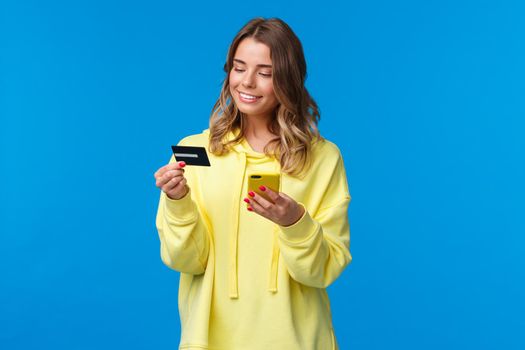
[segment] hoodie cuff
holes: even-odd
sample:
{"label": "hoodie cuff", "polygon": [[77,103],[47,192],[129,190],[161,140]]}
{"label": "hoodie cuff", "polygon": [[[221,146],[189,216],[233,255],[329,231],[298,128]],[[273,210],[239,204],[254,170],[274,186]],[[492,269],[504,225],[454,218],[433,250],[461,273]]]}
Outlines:
{"label": "hoodie cuff", "polygon": [[172,199],[164,193],[163,194],[165,197],[165,207],[167,212],[171,218],[179,222],[188,222],[193,220],[197,217],[197,212],[195,204],[192,199],[191,194],[191,189],[189,189],[187,194],[183,197],[179,199]]}
{"label": "hoodie cuff", "polygon": [[289,226],[283,226],[279,225],[281,232],[281,237],[286,241],[293,243],[300,243],[307,240],[316,233],[318,224],[310,215],[308,211],[302,203],[297,203],[304,208],[304,212],[302,217],[295,223]]}

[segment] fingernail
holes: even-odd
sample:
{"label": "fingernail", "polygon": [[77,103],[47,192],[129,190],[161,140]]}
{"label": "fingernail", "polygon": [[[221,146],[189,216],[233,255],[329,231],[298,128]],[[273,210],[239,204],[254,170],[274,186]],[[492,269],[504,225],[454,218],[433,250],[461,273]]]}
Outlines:
{"label": "fingernail", "polygon": [[262,191],[265,191],[266,189],[266,187],[262,185],[260,187],[259,185],[259,189]]}
{"label": "fingernail", "polygon": [[248,194],[250,195],[248,196],[254,197],[255,195],[256,194],[252,191],[251,190]]}
{"label": "fingernail", "polygon": [[178,163],[180,167],[183,167],[187,164],[183,161],[182,161]]}
{"label": "fingernail", "polygon": [[252,211],[254,210],[250,207],[248,207],[247,209],[248,211]]}
{"label": "fingernail", "polygon": [[246,198],[244,198],[244,200],[246,203],[250,203],[250,200]]}

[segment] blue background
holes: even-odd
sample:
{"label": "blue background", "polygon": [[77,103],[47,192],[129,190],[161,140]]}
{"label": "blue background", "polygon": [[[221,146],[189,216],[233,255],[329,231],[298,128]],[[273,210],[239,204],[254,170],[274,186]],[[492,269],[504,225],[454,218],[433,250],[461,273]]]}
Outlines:
{"label": "blue background", "polygon": [[303,1],[226,2],[189,4],[170,1],[10,1],[0,4],[0,232],[0,349],[176,349],[180,338],[177,302],[178,274],[162,265],[154,221],[159,193],[152,174],[169,160],[171,143],[208,127],[209,113],[219,93],[228,45],[241,26],[254,16],[284,18],[302,41],[308,65],[307,87],[321,108],[320,130],[325,137],[338,144],[344,156],[352,198],[350,207],[352,264],[329,289],[336,333],[341,349],[525,349],[525,233],[523,200],[525,193],[525,5],[519,1],[363,1],[310,3]]}

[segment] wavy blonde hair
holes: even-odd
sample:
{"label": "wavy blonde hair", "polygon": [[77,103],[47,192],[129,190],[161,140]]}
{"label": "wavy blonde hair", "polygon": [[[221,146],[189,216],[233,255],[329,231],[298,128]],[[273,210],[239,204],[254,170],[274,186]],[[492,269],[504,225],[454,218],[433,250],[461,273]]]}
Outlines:
{"label": "wavy blonde hair", "polygon": [[[230,92],[229,75],[233,67],[233,59],[237,48],[241,41],[247,38],[252,38],[256,41],[267,45],[270,49],[270,56],[272,60],[272,81],[275,95],[279,103],[275,110],[268,130],[278,136],[270,141],[264,148],[264,154],[275,156],[281,164],[281,171],[293,176],[300,176],[310,167],[313,142],[323,140],[317,128],[320,117],[318,106],[307,90],[304,84],[307,76],[307,68],[301,42],[291,29],[285,22],[278,18],[265,19],[260,16],[251,20],[241,28],[230,45],[224,69],[226,76],[222,84],[221,93],[212,110],[210,120],[210,138],[209,151],[216,155],[221,155],[230,151],[232,145],[239,143],[244,136],[245,114],[241,112],[235,104]],[[236,129],[241,132],[232,140],[225,140],[226,134]]]}

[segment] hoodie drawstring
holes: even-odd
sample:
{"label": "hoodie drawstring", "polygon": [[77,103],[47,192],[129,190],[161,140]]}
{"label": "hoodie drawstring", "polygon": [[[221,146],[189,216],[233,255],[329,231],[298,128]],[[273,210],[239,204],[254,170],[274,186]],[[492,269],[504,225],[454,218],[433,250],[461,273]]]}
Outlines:
{"label": "hoodie drawstring", "polygon": [[[273,233],[273,249],[270,267],[269,287],[269,291],[275,293],[278,291],[277,285],[278,275],[278,266],[280,250],[279,248],[278,235],[280,230],[277,224],[275,223]],[[281,174],[279,161],[275,161],[275,169],[276,173]],[[282,185],[283,179],[282,174],[280,177],[278,192],[282,192]]]}
{"label": "hoodie drawstring", "polygon": [[239,298],[238,289],[238,244],[239,226],[239,222],[240,204],[242,196],[242,188],[245,180],[246,170],[246,154],[243,152],[241,152],[241,169],[243,169],[242,176],[239,177],[240,182],[236,185],[239,190],[237,198],[234,202],[234,207],[232,212],[233,216],[233,220],[235,227],[233,234],[231,235],[230,250],[230,267],[229,271],[230,279],[229,283],[230,287],[230,298]]}
{"label": "hoodie drawstring", "polygon": [[[237,187],[239,191],[237,195],[238,200],[234,200],[234,207],[232,212],[233,216],[233,222],[235,226],[231,236],[230,244],[229,279],[229,296],[233,299],[239,298],[238,285],[238,248],[239,226],[239,220],[240,206],[243,196],[242,190],[244,182],[246,181],[246,171],[247,157],[245,151],[239,151],[241,159],[241,164],[242,174],[238,179]],[[275,294],[278,290],[277,286],[278,274],[278,267],[280,251],[278,241],[279,228],[277,224],[274,224],[272,235],[273,235],[272,254],[270,265],[269,285],[268,290]],[[280,165],[278,161],[274,162],[276,173],[280,173]],[[282,191],[282,175],[281,178],[279,191]]]}
{"label": "hoodie drawstring", "polygon": [[279,230],[276,224],[273,231],[273,249],[270,269],[269,288],[269,292],[277,292],[277,283],[278,271],[279,251],[278,236]]}

